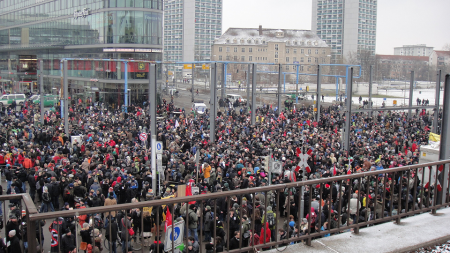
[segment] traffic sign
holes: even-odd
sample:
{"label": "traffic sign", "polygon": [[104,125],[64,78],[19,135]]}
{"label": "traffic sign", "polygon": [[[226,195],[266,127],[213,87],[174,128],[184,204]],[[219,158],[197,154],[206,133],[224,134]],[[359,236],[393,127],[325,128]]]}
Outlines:
{"label": "traffic sign", "polygon": [[272,173],[281,174],[282,172],[282,163],[280,162],[273,162],[272,164],[271,171]]}
{"label": "traffic sign", "polygon": [[142,133],[139,135],[139,139],[142,141],[146,141],[147,139],[147,134],[146,133]]}
{"label": "traffic sign", "polygon": [[183,243],[184,231],[184,221],[181,221],[174,224],[173,233],[172,232],[172,225],[168,226],[166,232],[164,246],[164,251],[169,252],[167,251],[171,251],[172,247],[172,240],[174,243],[174,248],[178,247],[179,246]]}
{"label": "traffic sign", "polygon": [[157,156],[157,166],[158,168],[162,168],[162,154],[156,154]]}
{"label": "traffic sign", "polygon": [[160,141],[156,141],[156,154],[162,154],[163,146],[162,142]]}
{"label": "traffic sign", "polygon": [[28,75],[28,72],[25,72],[25,75]]}

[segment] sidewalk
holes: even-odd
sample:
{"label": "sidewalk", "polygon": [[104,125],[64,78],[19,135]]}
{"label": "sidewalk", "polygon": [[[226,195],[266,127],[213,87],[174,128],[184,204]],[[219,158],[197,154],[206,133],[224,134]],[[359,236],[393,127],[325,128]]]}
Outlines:
{"label": "sidewalk", "polygon": [[359,235],[352,233],[344,233],[337,235],[312,241],[312,246],[310,247],[301,243],[290,246],[283,251],[284,247],[268,251],[268,253],[276,253],[280,252],[287,253],[305,252],[324,253],[363,252],[407,252],[418,248],[440,244],[450,239],[450,208],[437,210],[437,215],[431,215],[430,213],[426,213],[407,218],[402,219],[400,226],[391,222],[366,228],[361,228]]}

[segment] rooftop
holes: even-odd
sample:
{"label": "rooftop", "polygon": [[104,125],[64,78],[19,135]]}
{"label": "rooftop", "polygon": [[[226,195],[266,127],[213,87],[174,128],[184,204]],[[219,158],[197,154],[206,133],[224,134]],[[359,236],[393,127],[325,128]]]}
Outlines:
{"label": "rooftop", "polygon": [[426,56],[416,56],[398,55],[381,55],[377,54],[376,57],[376,59],[385,60],[404,61],[428,61],[430,57]]}
{"label": "rooftop", "polygon": [[286,43],[287,46],[319,47],[328,47],[328,45],[313,32],[309,30],[280,29],[272,29],[259,27],[261,28],[229,28],[220,38],[216,39],[214,44],[225,44],[248,45],[263,45],[272,42],[277,42]]}

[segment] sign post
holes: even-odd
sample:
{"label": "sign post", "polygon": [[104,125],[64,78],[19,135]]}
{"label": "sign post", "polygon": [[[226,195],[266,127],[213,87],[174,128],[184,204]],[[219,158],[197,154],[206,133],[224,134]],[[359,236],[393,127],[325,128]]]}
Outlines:
{"label": "sign post", "polygon": [[156,194],[156,180],[157,176],[156,169],[156,135],[152,135],[151,142],[151,160],[152,178],[152,189],[154,194]]}
{"label": "sign post", "polygon": [[184,231],[184,221],[179,221],[181,222],[178,222],[173,225],[168,226],[166,230],[164,245],[164,251],[167,252],[172,250],[172,242],[174,244],[173,248],[175,248],[179,246],[183,243]]}

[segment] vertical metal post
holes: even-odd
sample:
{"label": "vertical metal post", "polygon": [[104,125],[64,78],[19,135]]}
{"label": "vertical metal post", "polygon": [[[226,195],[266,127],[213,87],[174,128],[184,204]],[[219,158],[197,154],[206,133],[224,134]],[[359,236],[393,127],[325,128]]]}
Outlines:
{"label": "vertical metal post", "polygon": [[223,81],[221,87],[222,87],[221,92],[221,98],[224,99],[225,97],[226,88],[227,70],[227,63],[223,63]]}
{"label": "vertical metal post", "polygon": [[439,134],[438,131],[439,131],[438,126],[438,122],[440,102],[440,92],[441,74],[441,70],[438,70],[437,73],[436,87],[435,104],[436,107],[435,110],[433,122],[433,133]]}
{"label": "vertical metal post", "polygon": [[[450,97],[450,73],[445,76],[443,104],[443,112],[441,132],[441,142],[440,147],[439,160],[445,160],[450,158]],[[446,198],[449,186],[449,182],[447,179],[449,169],[449,165],[445,164],[443,169],[439,175],[439,180],[443,191],[438,191],[437,204],[441,204],[446,202]]]}
{"label": "vertical metal post", "polygon": [[278,112],[279,114],[282,110],[281,109],[281,91],[282,75],[282,66],[283,65],[279,64],[278,75],[278,83],[277,98],[277,102]]}
{"label": "vertical metal post", "polygon": [[287,92],[286,91],[286,73],[283,73],[283,93]]}
{"label": "vertical metal post", "polygon": [[299,67],[301,66],[297,65],[296,68],[296,104],[298,103],[298,99],[299,85]]}
{"label": "vertical metal post", "polygon": [[409,98],[409,103],[408,118],[412,118],[412,108],[413,98],[414,82],[414,71],[411,71],[410,87]]}
{"label": "vertical metal post", "polygon": [[256,119],[255,115],[256,109],[256,82],[257,66],[254,62],[252,68],[253,68],[252,73],[252,94],[251,99],[252,97],[251,110],[251,124],[254,126],[256,123]]}
{"label": "vertical metal post", "polygon": [[318,65],[317,68],[317,96],[316,109],[317,107],[316,121],[319,122],[320,118],[320,109],[321,101],[320,103],[321,97],[321,65]]}
{"label": "vertical metal post", "polygon": [[148,95],[150,107],[150,113],[149,111],[150,116],[151,146],[151,155],[152,177],[152,186],[153,194],[157,197],[156,186],[156,181],[157,177],[156,172],[156,133],[156,94],[157,83],[156,68],[156,64],[150,64],[149,71],[149,93]]}
{"label": "vertical metal post", "polygon": [[347,73],[350,72],[350,75],[347,75],[348,78],[347,83],[347,92],[346,90],[347,96],[347,108],[345,122],[345,135],[344,146],[344,150],[349,150],[350,134],[351,119],[352,93],[353,71],[353,67],[349,69],[347,67]]}
{"label": "vertical metal post", "polygon": [[[68,112],[68,69],[68,64],[67,60],[64,60],[63,79],[63,91],[64,99],[63,97],[64,111],[64,126],[65,134],[68,138],[69,137],[69,133]],[[42,97],[45,94],[41,94]]]}
{"label": "vertical metal post", "polygon": [[211,66],[211,74],[210,79],[211,77],[210,86],[210,136],[210,140],[213,144],[215,141],[215,126],[216,110],[217,102],[216,104],[217,95],[216,97],[217,81],[216,77],[217,75],[217,63],[212,63]]}
{"label": "vertical metal post", "polygon": [[191,84],[192,90],[192,102],[194,102],[194,76],[195,64],[192,64],[192,75],[191,79],[192,85]]}
{"label": "vertical metal post", "polygon": [[39,86],[40,92],[39,90],[40,98],[40,122],[42,126],[44,123],[44,91],[43,74],[43,60],[40,60],[39,63],[39,67],[40,69],[39,74],[40,72],[39,78],[40,88]]}
{"label": "vertical metal post", "polygon": [[128,112],[128,62],[125,61],[124,64],[124,97],[125,112]]}
{"label": "vertical metal post", "polygon": [[340,103],[339,98],[339,77],[336,77],[336,102],[337,102],[339,101]]}
{"label": "vertical metal post", "polygon": [[[372,94],[373,78],[373,65],[370,65],[369,80],[369,101],[368,108],[372,109]],[[373,112],[371,110],[369,113],[370,118],[371,117],[372,117]]]}
{"label": "vertical metal post", "polygon": [[[247,77],[247,103],[246,105],[247,109],[248,110],[249,106],[250,94],[250,78],[251,68],[251,64],[248,64]],[[249,112],[247,111],[246,112],[246,113]]]}

